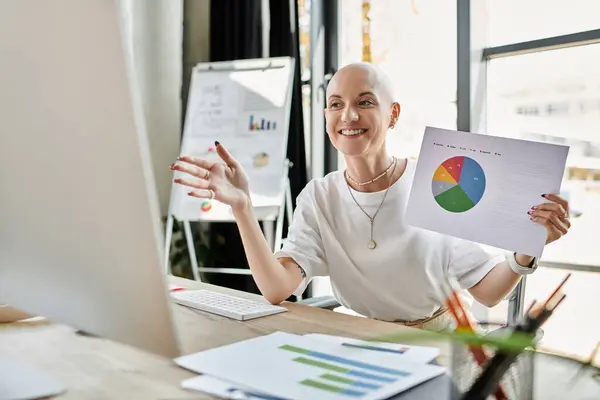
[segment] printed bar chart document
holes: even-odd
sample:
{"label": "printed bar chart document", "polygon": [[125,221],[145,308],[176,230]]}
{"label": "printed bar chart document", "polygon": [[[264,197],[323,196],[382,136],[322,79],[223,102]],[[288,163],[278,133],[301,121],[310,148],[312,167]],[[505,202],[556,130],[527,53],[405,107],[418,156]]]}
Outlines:
{"label": "printed bar chart document", "polygon": [[238,389],[250,392],[263,396],[267,395],[287,399],[308,399],[321,400],[355,398],[374,400],[388,398],[444,373],[444,367],[412,362],[395,354],[343,346],[288,333],[278,332],[272,334],[243,341],[175,359],[175,363],[184,368],[220,379],[233,385],[238,385]]}
{"label": "printed bar chart document", "polygon": [[427,127],[424,135],[406,211],[406,222],[413,226],[503,249],[537,257],[541,257],[546,239],[546,229],[541,224],[533,222],[528,212],[532,207],[550,201],[541,196],[547,193],[560,193],[569,146],[514,139]]}

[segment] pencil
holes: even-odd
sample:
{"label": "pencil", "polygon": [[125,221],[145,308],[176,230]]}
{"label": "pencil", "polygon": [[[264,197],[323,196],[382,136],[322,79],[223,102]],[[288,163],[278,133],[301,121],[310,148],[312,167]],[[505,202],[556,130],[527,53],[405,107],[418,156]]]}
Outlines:
{"label": "pencil", "polygon": [[[446,303],[451,313],[457,321],[458,326],[457,329],[471,333],[476,333],[476,322],[472,322],[457,292],[450,282],[450,294],[447,298]],[[489,358],[482,346],[471,344],[467,346],[472,355],[479,366],[482,367],[488,362]],[[497,400],[506,400],[507,396],[501,385],[498,385],[495,392],[495,396]]]}

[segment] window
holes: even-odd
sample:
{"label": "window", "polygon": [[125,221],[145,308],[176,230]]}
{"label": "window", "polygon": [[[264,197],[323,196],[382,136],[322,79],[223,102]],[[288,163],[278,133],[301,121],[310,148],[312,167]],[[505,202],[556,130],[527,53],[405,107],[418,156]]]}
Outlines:
{"label": "window", "polygon": [[489,4],[489,25],[490,47],[580,32],[587,30],[600,29],[600,2],[596,0],[491,0]]}
{"label": "window", "polygon": [[[597,250],[597,234],[600,223],[600,115],[597,108],[600,95],[600,71],[597,66],[600,59],[600,45],[588,45],[490,60],[488,67],[488,119],[487,132],[495,135],[570,145],[570,150],[561,190],[563,195],[569,199],[572,209],[572,227],[568,235],[546,247],[543,257],[545,261],[573,264],[600,265],[600,254]],[[531,104],[537,104],[539,113],[533,112]]]}
{"label": "window", "polygon": [[[388,148],[391,153],[398,156],[416,156],[419,152],[424,130],[427,125],[456,130],[456,55],[456,1],[377,0],[364,2],[369,4],[371,62],[381,68],[390,77],[396,97],[402,108],[401,114],[395,129],[388,135]],[[362,61],[363,35],[362,0],[345,0],[340,2],[341,12],[340,47],[341,65]]]}
{"label": "window", "polygon": [[[402,110],[395,129],[389,133],[387,144],[390,153],[400,157],[416,157],[419,152],[425,127],[429,125],[443,128],[456,129],[457,51],[456,1],[437,2],[413,0],[344,0],[340,3],[340,66],[363,61],[363,4],[368,6],[368,28],[370,39],[371,62],[383,70],[391,80],[396,100],[400,103]],[[313,287],[313,295],[319,296],[332,294],[329,278],[316,278]],[[343,156],[338,156],[340,168],[344,165]]]}

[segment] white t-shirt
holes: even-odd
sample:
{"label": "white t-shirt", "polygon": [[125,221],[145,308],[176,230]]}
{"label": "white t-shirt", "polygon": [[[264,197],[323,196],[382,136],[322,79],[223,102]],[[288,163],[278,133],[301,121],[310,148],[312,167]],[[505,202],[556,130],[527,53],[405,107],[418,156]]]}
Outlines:
{"label": "white t-shirt", "polygon": [[[301,294],[314,276],[329,276],[334,294],[340,304],[364,316],[388,321],[405,320],[415,320],[431,316],[440,306],[439,297],[431,279],[440,279],[445,271],[456,278],[462,289],[468,289],[480,281],[495,265],[505,260],[504,254],[490,255],[479,244],[410,226],[405,223],[405,212],[416,163],[410,159],[405,171],[399,180],[390,187],[384,202],[374,220],[373,235],[377,245],[375,249],[369,249],[370,233],[370,221],[357,205],[350,194],[343,171],[332,172],[323,178],[311,180],[297,198],[297,205],[287,239],[281,250],[275,253],[276,257],[291,257],[306,273],[306,278],[294,293]],[[379,206],[386,191],[366,193],[352,190],[354,197],[367,214],[372,216]]]}

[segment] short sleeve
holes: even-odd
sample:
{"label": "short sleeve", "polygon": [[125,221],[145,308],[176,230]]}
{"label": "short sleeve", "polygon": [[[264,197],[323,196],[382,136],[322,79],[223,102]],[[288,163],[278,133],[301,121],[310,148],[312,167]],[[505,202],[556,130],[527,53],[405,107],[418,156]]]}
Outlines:
{"label": "short sleeve", "polygon": [[498,264],[506,260],[504,253],[498,251],[494,249],[487,249],[477,243],[456,238],[453,238],[453,244],[450,257],[449,272],[455,278],[462,289],[469,289],[478,283]]}
{"label": "short sleeve", "polygon": [[295,295],[301,295],[314,276],[326,276],[329,274],[324,252],[323,243],[319,230],[315,205],[315,186],[313,182],[310,182],[301,192],[297,198],[296,202],[296,206],[288,232],[287,238],[284,242],[281,250],[275,252],[275,258],[281,258],[288,257],[294,260],[303,270],[306,276],[304,280],[294,292]]}

